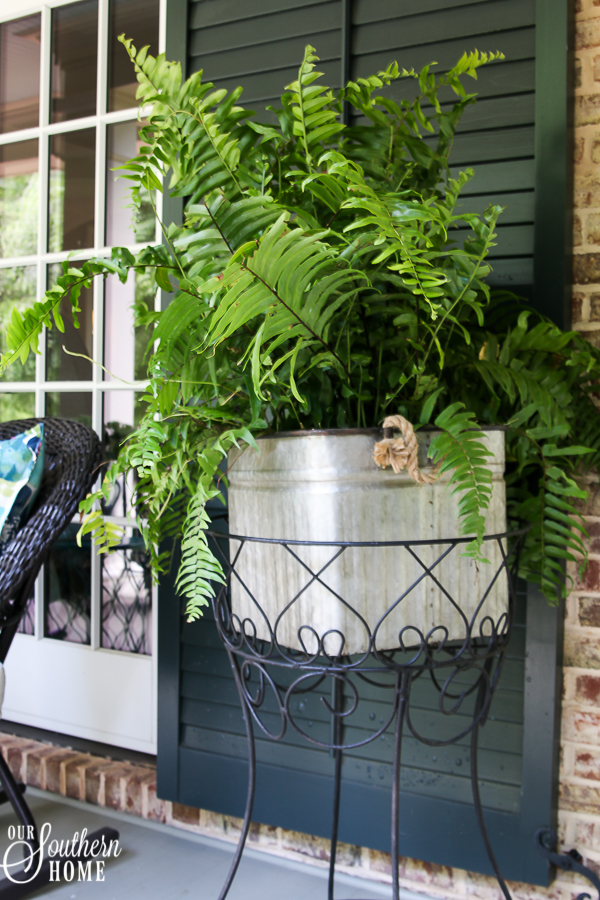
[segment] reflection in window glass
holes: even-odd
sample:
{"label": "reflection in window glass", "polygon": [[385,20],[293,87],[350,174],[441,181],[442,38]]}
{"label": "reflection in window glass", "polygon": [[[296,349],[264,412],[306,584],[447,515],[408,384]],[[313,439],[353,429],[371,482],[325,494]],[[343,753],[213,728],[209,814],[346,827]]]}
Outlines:
{"label": "reflection in window glass", "polygon": [[35,396],[33,392],[0,392],[0,421],[3,422],[20,419],[33,417],[35,414]]}
{"label": "reflection in window glass", "polygon": [[136,529],[127,528],[121,546],[112,553],[102,558],[102,633],[101,644],[103,648],[147,655],[152,653],[151,638],[152,603],[151,572],[143,541]]}
{"label": "reflection in window glass", "polygon": [[[114,390],[104,392],[103,405],[103,430],[104,456],[109,462],[116,459],[121,445],[132,432],[141,419],[141,413],[138,392],[126,390]],[[132,516],[131,498],[134,487],[133,473],[129,473],[126,481],[122,475],[116,483],[112,486],[111,493],[103,508],[104,514],[119,517],[128,517]]]}
{"label": "reflection in window glass", "polygon": [[139,130],[144,123],[132,121],[107,126],[107,178],[106,243],[110,246],[120,246],[151,241],[155,238],[155,218],[149,192],[143,192],[140,210],[134,220],[135,211],[131,208],[130,193],[130,182],[122,177],[120,171],[113,171],[138,155],[142,142],[139,136]]}
{"label": "reflection in window glass", "polygon": [[104,351],[105,381],[121,380],[125,382],[141,381],[147,377],[147,361],[146,353],[153,329],[149,326],[134,326],[134,307],[144,313],[154,309],[155,288],[150,275],[145,272],[136,272],[134,279],[131,275],[126,283],[122,284],[116,276],[109,276],[105,283]]}
{"label": "reflection in window glass", "polygon": [[48,392],[46,395],[46,415],[51,416],[55,416],[80,422],[91,427],[92,421],[92,396],[91,392],[84,392],[67,391],[63,392]]}
{"label": "reflection in window glass", "polygon": [[158,55],[159,0],[110,0],[109,39],[109,80],[108,111],[132,108],[137,106],[135,96],[138,85],[133,66],[125,49],[118,39],[119,35],[124,34],[131,39],[138,50],[149,44],[149,53],[154,56]]}
{"label": "reflection in window glass", "polygon": [[98,18],[98,0],[83,0],[85,1],[54,9],[52,13],[52,67],[51,90],[51,123],[60,122],[96,114]]}
{"label": "reflection in window glass", "polygon": [[89,248],[94,246],[95,143],[95,129],[86,129],[52,136],[50,143],[49,225],[48,249],[52,252]]}
{"label": "reflection in window glass", "polygon": [[[14,309],[21,311],[30,306],[36,299],[36,269],[33,265],[28,267],[0,268],[0,352],[7,352],[6,339],[6,332]],[[31,352],[24,366],[19,360],[12,364],[0,378],[0,381],[35,381],[35,357]]]}
{"label": "reflection in window glass", "polygon": [[81,547],[77,546],[76,536],[80,525],[73,523],[68,526],[50,551],[44,569],[45,637],[81,644],[90,644],[91,592],[91,542],[88,535],[83,538]]}
{"label": "reflection in window glass", "polygon": [[3,23],[0,27],[0,132],[4,133],[37,126],[39,121],[40,47],[41,16],[38,14]]}
{"label": "reflection in window glass", "polygon": [[17,628],[17,632],[22,634],[33,635],[35,634],[35,591],[33,586],[26,605],[25,610]]}
{"label": "reflection in window glass", "polygon": [[[74,327],[71,309],[71,303],[68,297],[63,298],[60,305],[60,312],[66,329],[62,333],[54,326],[46,331],[47,348],[46,361],[47,371],[46,376],[48,380],[55,381],[92,380],[92,353],[93,287],[82,289],[79,299],[80,313],[78,313],[79,329]],[[49,266],[48,275],[48,285],[51,286],[62,273],[62,267],[59,263]],[[71,356],[64,352],[64,347],[71,353],[82,354],[79,356]],[[72,264],[78,267],[78,261]],[[81,358],[86,355],[89,359]]]}
{"label": "reflection in window glass", "polygon": [[0,146],[0,254],[3,258],[35,254],[37,250],[38,216],[38,140],[28,140]]}

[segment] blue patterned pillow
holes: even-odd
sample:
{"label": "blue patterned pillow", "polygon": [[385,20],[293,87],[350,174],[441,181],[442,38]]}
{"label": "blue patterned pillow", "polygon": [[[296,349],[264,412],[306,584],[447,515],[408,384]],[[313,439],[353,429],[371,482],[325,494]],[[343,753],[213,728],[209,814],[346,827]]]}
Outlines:
{"label": "blue patterned pillow", "polygon": [[44,442],[43,423],[39,423],[26,431],[0,443],[0,554],[13,538],[21,525],[25,522],[40,487],[44,468]]}

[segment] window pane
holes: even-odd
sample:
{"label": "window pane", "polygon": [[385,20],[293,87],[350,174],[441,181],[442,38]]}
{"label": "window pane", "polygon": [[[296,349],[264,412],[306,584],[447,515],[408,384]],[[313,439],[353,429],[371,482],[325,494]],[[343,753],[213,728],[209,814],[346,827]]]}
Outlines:
{"label": "window pane", "polygon": [[[138,392],[124,390],[104,391],[103,406],[103,435],[105,459],[109,462],[116,459],[120,448],[125,439],[132,433],[134,426],[139,423],[142,411]],[[103,506],[103,510],[106,515],[122,518],[132,518],[131,498],[135,485],[134,476],[130,471],[126,480],[122,474],[114,484],[109,497]]]}
{"label": "window pane", "polygon": [[[0,269],[0,350],[3,354],[7,350],[6,341],[6,332],[14,309],[21,311],[35,303],[36,293],[36,270],[35,266]],[[24,366],[19,360],[12,364],[0,378],[1,382],[20,381],[35,381],[35,355],[30,354]]]}
{"label": "window pane", "polygon": [[26,418],[32,418],[35,414],[35,396],[33,392],[0,392],[0,422],[6,422]]}
{"label": "window pane", "polygon": [[91,427],[92,419],[92,396],[91,392],[84,392],[66,391],[64,392],[48,392],[46,395],[46,415],[59,417],[80,422]]}
{"label": "window pane", "polygon": [[40,42],[41,16],[38,14],[4,23],[0,26],[0,132],[4,133],[39,125]]}
{"label": "window pane", "polygon": [[152,652],[151,639],[152,601],[151,572],[143,541],[136,529],[127,528],[121,546],[112,553],[102,557],[102,637],[101,644],[103,648],[148,655]]}
{"label": "window pane", "polygon": [[124,33],[127,38],[132,38],[134,44],[138,50],[149,44],[149,53],[155,57],[158,53],[159,6],[159,0],[111,0],[110,5],[109,40],[109,83],[108,106],[109,111],[131,108],[137,106],[135,96],[138,85],[133,66],[125,49],[118,40],[118,36]]}
{"label": "window pane", "polygon": [[[80,354],[92,358],[93,288],[82,288],[79,300],[80,312],[78,318],[80,327],[76,329],[73,324],[69,297],[64,297],[59,306],[66,330],[62,333],[54,326],[46,331],[47,347],[46,363],[48,380],[55,381],[92,380],[92,363],[81,356],[70,356],[62,350],[64,346],[69,352]],[[51,286],[62,273],[62,265],[54,264],[48,268],[48,285]],[[78,266],[79,262],[74,262],[73,266]]]}
{"label": "window pane", "polygon": [[107,133],[107,197],[106,240],[107,246],[120,246],[138,242],[154,241],[155,237],[155,216],[148,191],[143,193],[141,207],[135,222],[130,199],[130,182],[121,177],[121,173],[113,170],[122,165],[138,154],[142,142],[139,137],[139,130],[145,122],[131,121],[108,126]]}
{"label": "window pane", "polygon": [[52,136],[50,144],[49,227],[49,250],[53,252],[89,248],[94,246],[95,130],[95,128]]}
{"label": "window pane", "polygon": [[35,254],[37,250],[38,218],[38,140],[30,140],[0,146],[0,254],[3,258]]}
{"label": "window pane", "polygon": [[97,58],[98,24],[98,0],[86,0],[82,2],[52,10],[52,67],[51,122],[59,122],[96,114]]}
{"label": "window pane", "polygon": [[20,634],[35,635],[35,592],[33,586],[25,608],[25,609],[17,630]]}
{"label": "window pane", "polygon": [[112,381],[119,379],[126,382],[144,380],[147,376],[147,364],[146,351],[153,330],[149,327],[134,326],[134,305],[150,311],[154,309],[155,288],[149,275],[144,272],[137,272],[123,285],[116,276],[109,276],[105,283],[104,353],[105,381]]}
{"label": "window pane", "polygon": [[82,644],[90,644],[91,582],[91,543],[89,535],[83,538],[81,547],[77,546],[76,536],[80,525],[73,523],[68,526],[53,546],[44,567],[45,637]]}

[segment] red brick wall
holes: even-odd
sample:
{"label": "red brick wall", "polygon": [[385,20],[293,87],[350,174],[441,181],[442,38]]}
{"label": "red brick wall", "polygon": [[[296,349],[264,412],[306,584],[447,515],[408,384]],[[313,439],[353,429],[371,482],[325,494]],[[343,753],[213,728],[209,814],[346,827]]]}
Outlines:
{"label": "red brick wall", "polygon": [[[15,777],[27,784],[50,792],[227,841],[237,841],[241,823],[238,819],[161,800],[156,795],[156,771],[150,766],[119,762],[64,748],[0,733],[0,750],[8,762]],[[434,897],[456,900],[497,900],[499,892],[494,879],[460,870],[410,859],[400,859],[400,878],[402,887]],[[253,823],[248,840],[252,847],[272,854],[323,867],[329,865],[328,841],[308,835]],[[381,882],[391,882],[391,863],[389,854],[342,843],[338,849],[337,864],[340,871]],[[561,875],[561,881],[548,891],[520,884],[510,884],[515,900],[572,900],[579,891]],[[594,817],[577,816],[575,833],[580,845],[594,844]]]}
{"label": "red brick wall", "polygon": [[[600,871],[600,485],[597,477],[590,480],[590,498],[584,510],[590,535],[590,563],[568,599],[565,624],[564,695],[562,714],[562,761],[560,779],[560,822],[565,844],[578,847],[593,868]],[[573,300],[573,327],[582,332],[595,346],[600,346],[600,0],[578,0],[576,9],[575,160]]]}

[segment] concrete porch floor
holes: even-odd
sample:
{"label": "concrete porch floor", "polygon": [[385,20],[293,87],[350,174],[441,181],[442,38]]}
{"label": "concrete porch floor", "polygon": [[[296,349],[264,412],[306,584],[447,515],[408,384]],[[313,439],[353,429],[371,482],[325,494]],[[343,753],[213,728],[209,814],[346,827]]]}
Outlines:
{"label": "concrete porch floor", "polygon": [[[119,813],[60,798],[35,789],[28,789],[27,797],[39,828],[47,821],[52,825],[51,839],[70,839],[84,828],[90,833],[104,825],[112,826],[120,832],[120,857],[106,861],[104,882],[74,882],[51,885],[29,896],[51,900],[135,900],[140,897],[146,900],[217,900],[232,859],[233,845],[213,839],[185,833],[168,826],[144,821]],[[227,900],[327,900],[327,876],[325,871],[250,849],[244,855]],[[391,897],[391,888],[346,875],[338,875],[335,900],[378,900]],[[9,843],[8,827],[16,822],[10,805],[0,806],[0,862]],[[424,896],[402,891],[403,900],[422,900]]]}

